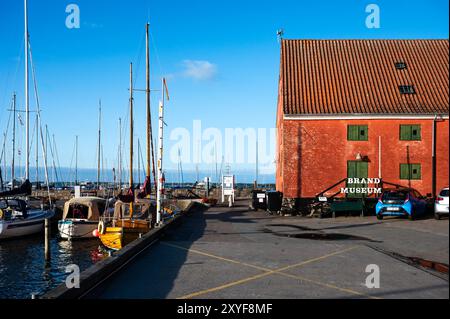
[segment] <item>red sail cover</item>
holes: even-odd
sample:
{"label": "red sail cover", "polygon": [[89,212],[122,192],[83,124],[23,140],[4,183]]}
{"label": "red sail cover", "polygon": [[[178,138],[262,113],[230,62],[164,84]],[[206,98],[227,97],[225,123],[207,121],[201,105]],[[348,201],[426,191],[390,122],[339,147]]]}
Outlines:
{"label": "red sail cover", "polygon": [[134,193],[132,188],[130,188],[127,193],[128,194],[122,195],[118,195],[119,200],[125,203],[129,203],[134,202]]}
{"label": "red sail cover", "polygon": [[151,183],[150,178],[148,175],[145,179],[144,185],[143,186],[141,192],[138,193],[137,197],[142,199],[151,194]]}

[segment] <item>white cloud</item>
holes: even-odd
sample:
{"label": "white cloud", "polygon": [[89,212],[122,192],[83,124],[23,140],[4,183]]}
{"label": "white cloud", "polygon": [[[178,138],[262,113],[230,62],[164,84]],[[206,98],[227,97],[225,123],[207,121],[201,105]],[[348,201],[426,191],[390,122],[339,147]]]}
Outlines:
{"label": "white cloud", "polygon": [[197,80],[211,80],[216,76],[217,72],[217,66],[209,61],[193,60],[184,60],[183,63],[184,69],[183,76]]}

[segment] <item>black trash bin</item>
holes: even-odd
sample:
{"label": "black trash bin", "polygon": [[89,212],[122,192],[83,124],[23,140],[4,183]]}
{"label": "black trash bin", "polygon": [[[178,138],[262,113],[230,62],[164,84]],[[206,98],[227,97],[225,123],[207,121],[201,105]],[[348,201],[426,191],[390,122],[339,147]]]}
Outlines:
{"label": "black trash bin", "polygon": [[280,211],[281,211],[283,195],[283,193],[278,191],[268,191],[266,192],[267,204],[267,210],[271,213],[276,213]]}
{"label": "black trash bin", "polygon": [[252,193],[252,206],[255,211],[256,211],[259,209],[266,210],[267,206],[266,201],[266,192],[262,190],[253,190]]}

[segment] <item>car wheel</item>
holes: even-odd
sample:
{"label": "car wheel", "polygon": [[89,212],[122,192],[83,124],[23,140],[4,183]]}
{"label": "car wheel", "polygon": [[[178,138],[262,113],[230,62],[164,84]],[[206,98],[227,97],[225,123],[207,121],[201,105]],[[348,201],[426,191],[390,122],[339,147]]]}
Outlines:
{"label": "car wheel", "polygon": [[382,220],[383,219],[383,215],[381,214],[377,214],[377,216],[376,216],[378,220]]}
{"label": "car wheel", "polygon": [[436,220],[440,220],[441,217],[440,214],[436,213],[435,212],[434,216]]}

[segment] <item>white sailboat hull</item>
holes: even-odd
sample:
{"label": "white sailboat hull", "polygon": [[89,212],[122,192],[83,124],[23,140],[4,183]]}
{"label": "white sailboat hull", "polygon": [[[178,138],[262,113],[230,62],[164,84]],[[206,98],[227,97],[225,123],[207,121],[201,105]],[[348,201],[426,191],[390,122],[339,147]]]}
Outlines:
{"label": "white sailboat hull", "polygon": [[28,217],[23,219],[21,218],[14,218],[10,220],[0,220],[0,240],[27,236],[31,235],[36,234],[43,231],[45,219],[53,217],[54,213],[53,211],[44,211],[39,210],[35,211],[28,211]]}
{"label": "white sailboat hull", "polygon": [[99,221],[95,221],[83,219],[65,219],[67,220],[62,220],[58,222],[58,228],[60,236],[63,239],[71,240],[73,239],[96,238],[93,236],[93,232],[98,226]]}

